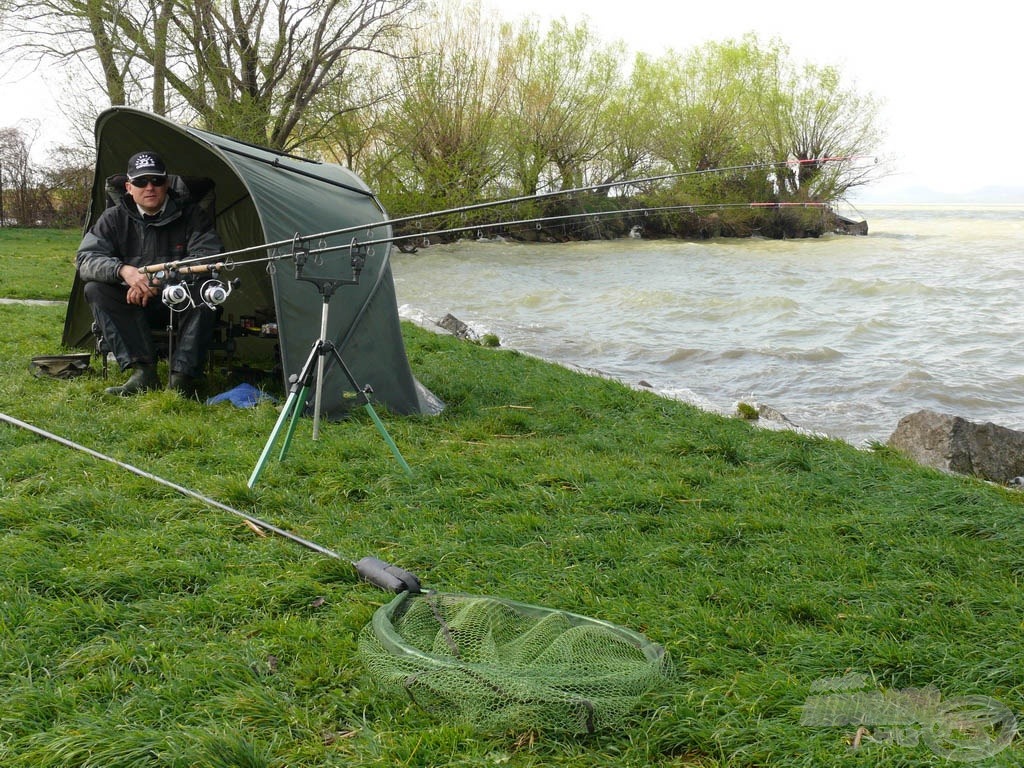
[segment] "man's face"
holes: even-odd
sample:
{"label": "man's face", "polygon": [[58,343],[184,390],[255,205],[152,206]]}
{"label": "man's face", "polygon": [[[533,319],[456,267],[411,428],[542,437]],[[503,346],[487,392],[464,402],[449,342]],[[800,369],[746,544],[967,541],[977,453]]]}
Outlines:
{"label": "man's face", "polygon": [[156,213],[163,205],[167,195],[166,176],[142,176],[126,183],[126,189],[138,206],[147,213]]}

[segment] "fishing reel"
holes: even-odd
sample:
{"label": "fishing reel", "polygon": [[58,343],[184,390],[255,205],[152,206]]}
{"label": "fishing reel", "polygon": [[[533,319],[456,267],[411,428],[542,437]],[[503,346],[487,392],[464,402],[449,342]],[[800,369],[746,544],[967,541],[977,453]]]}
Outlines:
{"label": "fishing reel", "polygon": [[214,278],[206,281],[200,288],[200,295],[204,304],[212,310],[224,303],[232,293],[233,289],[240,284],[240,280],[237,278],[226,283],[218,279]]}
{"label": "fishing reel", "polygon": [[170,310],[179,312],[194,307],[195,304],[188,289],[184,284],[180,283],[169,283],[161,290],[161,300]]}
{"label": "fishing reel", "polygon": [[[199,287],[199,296],[202,304],[213,310],[223,304],[230,296],[234,288],[240,284],[240,280],[236,279],[226,282],[214,278],[206,281]],[[168,283],[161,291],[161,301],[172,311],[179,312],[196,307],[196,303],[188,286],[184,282]]]}

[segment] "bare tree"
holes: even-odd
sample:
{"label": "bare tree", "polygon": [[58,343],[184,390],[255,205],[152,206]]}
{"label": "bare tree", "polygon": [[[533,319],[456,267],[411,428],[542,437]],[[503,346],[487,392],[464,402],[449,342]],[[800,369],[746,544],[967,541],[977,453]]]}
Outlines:
{"label": "bare tree", "polygon": [[0,172],[2,179],[0,188],[0,225],[16,224],[22,226],[28,225],[36,221],[38,217],[37,195],[35,193],[35,176],[30,160],[31,150],[37,129],[36,125],[27,130],[22,127],[10,127],[0,129]]}
{"label": "bare tree", "polygon": [[92,183],[95,172],[93,153],[82,151],[75,147],[62,146],[53,155],[55,162],[51,165],[39,169],[40,185],[46,197],[50,211],[48,225],[58,227],[80,227],[85,224],[89,210]]}
{"label": "bare tree", "polygon": [[483,16],[479,3],[470,1],[464,5],[441,4],[408,41],[409,56],[396,63],[394,77],[397,90],[376,145],[376,166],[371,171],[396,207],[426,210],[469,203],[479,199],[500,173],[499,130],[506,99],[509,72],[507,53],[499,43],[498,30]]}
{"label": "bare tree", "polygon": [[197,117],[206,128],[282,149],[293,149],[295,131],[322,91],[347,79],[352,62],[362,55],[391,53],[390,43],[420,0],[10,0],[0,17],[0,29],[4,34],[0,55],[18,54],[39,59],[73,62],[92,76],[112,104],[143,104],[148,96],[151,110],[190,122]]}

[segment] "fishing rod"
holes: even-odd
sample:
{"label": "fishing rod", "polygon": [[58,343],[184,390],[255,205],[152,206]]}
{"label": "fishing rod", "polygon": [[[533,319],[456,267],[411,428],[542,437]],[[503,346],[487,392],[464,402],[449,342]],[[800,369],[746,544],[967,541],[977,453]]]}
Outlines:
{"label": "fishing rod", "polygon": [[182,311],[196,305],[191,293],[183,284],[182,277],[194,278],[200,275],[210,275],[210,279],[203,284],[199,291],[202,302],[212,309],[224,303],[240,282],[238,278],[226,283],[219,280],[219,274],[227,265],[223,260],[210,264],[176,265],[170,263],[140,268],[140,272],[146,275],[149,285],[154,287],[162,286],[161,300],[171,311]]}
{"label": "fishing rod", "polygon": [[[312,248],[301,247],[299,243],[305,243],[312,239],[296,235],[289,243],[291,251],[229,263],[225,267],[231,269],[238,266],[273,262],[291,259],[314,257],[342,250],[352,250],[354,263],[362,261],[355,254],[357,250],[376,245],[419,239],[432,236],[436,237],[474,230],[519,227],[579,219],[610,218],[642,214],[646,215],[679,211],[690,213],[705,210],[719,210],[743,208],[763,209],[804,208],[826,208],[826,202],[764,202],[744,203],[690,204],[585,212],[496,222],[487,224],[468,224],[455,227],[359,241],[354,238],[348,243]],[[155,265],[154,269],[167,265]]]}
{"label": "fishing rod", "polygon": [[[384,222],[392,226],[415,222],[423,218],[433,218],[438,216],[458,214],[503,205],[542,200],[560,196],[615,188],[625,186],[637,186],[666,180],[713,173],[723,173],[799,164],[834,162],[859,159],[865,156],[850,155],[821,158],[816,160],[774,161],[688,171],[684,171],[626,180],[605,182],[543,193],[513,197],[489,202],[484,202],[422,214],[410,215]],[[323,235],[344,234],[362,227],[351,227],[347,229]],[[377,225],[367,225],[371,228]]]}
{"label": "fishing rod", "polygon": [[[544,200],[557,197],[622,187],[635,186],[697,175],[755,170],[767,168],[850,161],[870,157],[862,155],[844,155],[821,158],[773,161],[669,173],[618,181],[612,181],[566,189],[483,202],[356,225],[304,236],[303,240],[323,239],[384,226],[395,226],[448,215],[465,214],[473,211],[507,205]],[[231,264],[234,256],[261,250],[271,250],[291,245],[296,239],[292,238],[238,249],[213,256],[196,257],[139,268],[143,274],[150,275],[171,269],[179,270],[186,266],[212,258],[217,258]],[[433,233],[418,233],[402,239],[427,236]],[[500,224],[474,226],[500,226]],[[255,263],[247,260],[239,263]]]}
{"label": "fishing rod", "polygon": [[[0,412],[0,420],[14,426],[119,467],[137,475],[165,486],[183,495],[199,501],[207,505],[239,517],[251,525],[296,543],[310,550],[337,560],[344,560],[341,555],[321,545],[183,486],[132,465]],[[377,558],[369,557],[350,563],[362,578],[381,589],[392,592],[410,591],[417,594],[421,589],[418,579],[411,573]]]}
{"label": "fishing rod", "polygon": [[[605,211],[584,212],[484,224],[465,225],[423,233],[396,235],[390,237],[360,241],[353,239],[351,243],[306,250],[306,255],[314,256],[339,250],[360,248],[432,236],[440,236],[473,230],[517,227],[579,219],[612,218],[622,216],[645,215],[677,211],[690,212],[713,209],[718,210],[745,208],[767,209],[774,208],[824,208],[827,204],[814,202],[790,203],[757,202],[750,203],[686,205],[682,204],[669,206],[648,207]],[[288,258],[290,254],[278,258]]]}
{"label": "fishing rod", "polygon": [[[504,598],[423,588],[414,574],[374,557],[365,557],[351,564],[360,577],[377,587],[396,594],[391,601],[377,608],[358,636],[358,657],[383,690],[402,694],[431,713],[456,718],[460,724],[512,732],[550,730],[581,734],[625,726],[625,719],[646,695],[674,683],[673,667],[665,648],[639,633],[606,620]],[[1,420],[123,468],[232,514],[330,557],[340,559],[338,554],[165,479],[0,413]],[[531,652],[523,656],[524,643]]]}

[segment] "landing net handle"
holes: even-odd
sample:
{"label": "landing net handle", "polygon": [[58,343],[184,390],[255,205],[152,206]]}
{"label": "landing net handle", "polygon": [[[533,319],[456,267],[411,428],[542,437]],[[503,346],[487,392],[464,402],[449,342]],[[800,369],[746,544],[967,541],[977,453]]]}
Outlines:
{"label": "landing net handle", "polygon": [[[241,518],[259,528],[299,544],[311,550],[335,559],[343,559],[339,554],[323,546],[178,484],[45,430],[0,412],[0,420],[9,424],[120,467],[139,476],[166,486],[184,495]],[[366,557],[352,563],[358,575],[380,589],[396,593],[406,591],[414,594],[421,592],[421,586],[416,576],[410,572],[374,557]]]}

